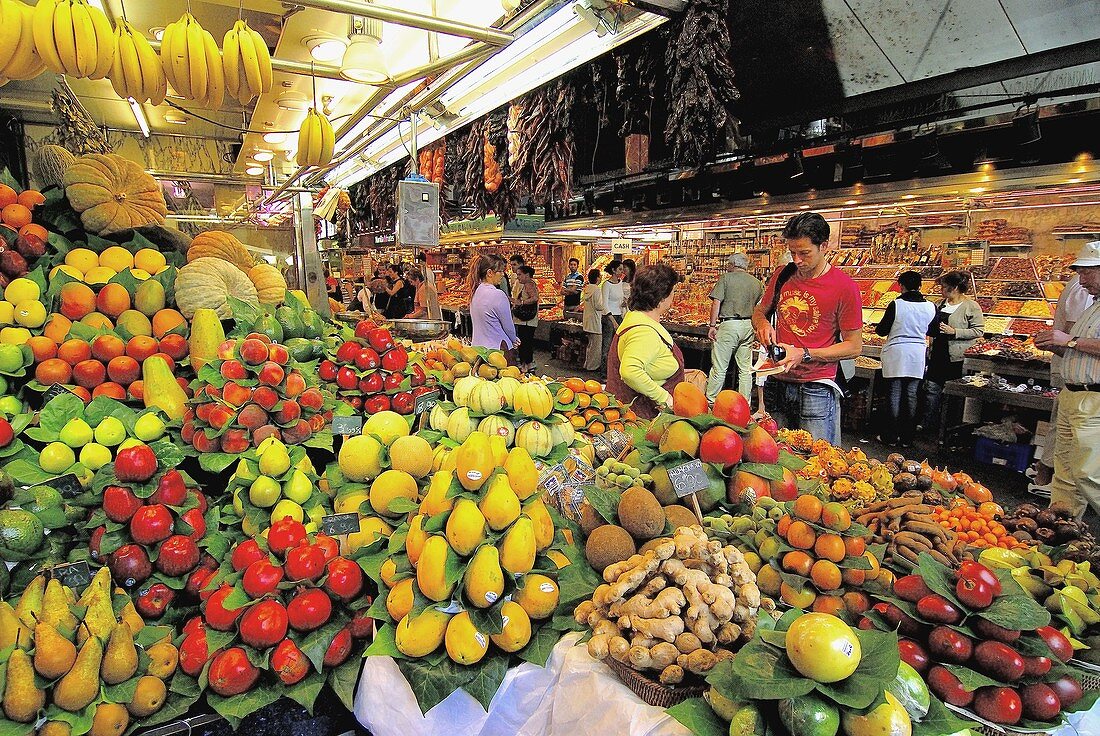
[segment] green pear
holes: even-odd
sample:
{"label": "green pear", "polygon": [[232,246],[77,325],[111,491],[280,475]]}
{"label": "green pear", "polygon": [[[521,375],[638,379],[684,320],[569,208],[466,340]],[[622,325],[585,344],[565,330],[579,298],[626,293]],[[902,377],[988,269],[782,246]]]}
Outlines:
{"label": "green pear", "polygon": [[160,310],[164,308],[166,303],[166,296],[164,287],[160,282],[154,279],[148,279],[140,283],[134,294],[134,309],[151,318]]}
{"label": "green pear", "polygon": [[311,496],[313,492],[313,483],[303,471],[299,470],[295,470],[289,480],[284,483],[283,491],[283,495],[289,499],[299,504],[305,503]]}
{"label": "green pear", "polygon": [[287,472],[291,466],[291,460],[285,446],[281,443],[273,443],[260,455],[259,462],[259,472],[267,477],[277,478]]}
{"label": "green pear", "polygon": [[243,458],[239,462],[234,473],[235,478],[246,483],[250,483],[256,479],[259,475],[257,463]]}
{"label": "green pear", "polygon": [[122,622],[115,627],[108,642],[101,664],[101,674],[104,682],[111,685],[117,684],[129,679],[136,673],[138,665],[138,655],[130,628],[126,622]]}
{"label": "green pear", "polygon": [[39,575],[32,580],[25,589],[15,609],[15,613],[24,625],[33,630],[42,608],[42,602],[46,584],[45,576]]}
{"label": "green pear", "polygon": [[35,675],[30,656],[23,650],[15,649],[7,662],[6,681],[3,697],[3,711],[10,720],[25,723],[33,722],[45,703],[45,691],[35,686]]}
{"label": "green pear", "polygon": [[98,638],[91,636],[82,646],[71,670],[54,685],[53,696],[54,703],[59,707],[70,712],[79,712],[88,706],[98,695],[101,683],[100,678],[100,667],[103,654],[103,650]]}
{"label": "green pear", "polygon": [[60,634],[55,626],[49,623],[42,622],[37,625],[34,632],[35,651],[34,660],[34,669],[43,677],[49,680],[54,680],[68,673],[72,668],[77,656],[77,651],[75,646],[71,641]]}
{"label": "green pear", "polygon": [[0,651],[14,645],[23,649],[30,649],[32,637],[31,629],[23,624],[10,604],[6,602],[0,602]]}
{"label": "green pear", "polygon": [[75,632],[78,621],[69,608],[69,601],[65,593],[64,586],[56,579],[51,579],[47,585],[43,598],[42,610],[39,616],[39,623],[48,623],[60,631]]}

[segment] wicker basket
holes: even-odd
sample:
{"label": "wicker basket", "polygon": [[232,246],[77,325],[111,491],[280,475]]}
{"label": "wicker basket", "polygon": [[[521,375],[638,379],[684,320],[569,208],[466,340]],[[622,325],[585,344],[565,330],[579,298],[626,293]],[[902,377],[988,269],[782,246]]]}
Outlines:
{"label": "wicker basket", "polygon": [[703,684],[674,686],[666,686],[642,673],[608,656],[605,661],[611,669],[628,688],[647,704],[662,708],[669,708],[690,698],[699,697],[707,690],[707,686]]}

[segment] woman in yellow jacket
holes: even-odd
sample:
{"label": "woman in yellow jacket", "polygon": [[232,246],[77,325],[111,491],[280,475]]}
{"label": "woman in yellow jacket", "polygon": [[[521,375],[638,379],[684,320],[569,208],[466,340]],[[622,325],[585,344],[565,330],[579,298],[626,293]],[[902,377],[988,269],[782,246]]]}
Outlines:
{"label": "woman in yellow jacket", "polygon": [[608,356],[607,390],[625,404],[630,404],[638,416],[650,419],[672,405],[671,391],[684,377],[684,359],[681,351],[661,322],[672,305],[674,289],[679,281],[679,275],[667,264],[659,263],[638,269],[632,286],[629,307],[614,335]]}

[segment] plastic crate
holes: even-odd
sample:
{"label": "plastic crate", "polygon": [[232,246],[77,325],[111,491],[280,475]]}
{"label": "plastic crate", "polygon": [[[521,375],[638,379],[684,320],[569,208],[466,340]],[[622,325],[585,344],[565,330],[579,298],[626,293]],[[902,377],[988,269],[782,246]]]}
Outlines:
{"label": "plastic crate", "polygon": [[998,442],[981,436],[975,443],[975,461],[986,464],[1003,466],[1022,473],[1031,465],[1033,448],[1028,444]]}

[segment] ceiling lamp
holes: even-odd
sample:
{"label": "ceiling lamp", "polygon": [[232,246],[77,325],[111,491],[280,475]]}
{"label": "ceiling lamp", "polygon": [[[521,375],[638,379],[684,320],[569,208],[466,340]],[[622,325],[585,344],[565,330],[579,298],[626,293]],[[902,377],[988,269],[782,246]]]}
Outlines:
{"label": "ceiling lamp", "polygon": [[189,121],[188,117],[173,112],[166,112],[164,115],[164,120],[166,123],[178,125],[186,125]]}
{"label": "ceiling lamp", "polygon": [[263,140],[267,143],[274,145],[278,145],[284,143],[287,138],[287,134],[279,132],[271,132],[263,135]]}
{"label": "ceiling lamp", "polygon": [[329,63],[335,62],[341,59],[348,45],[348,40],[325,35],[311,35],[302,40],[313,59],[318,62]]}
{"label": "ceiling lamp", "polygon": [[301,112],[306,110],[308,106],[308,100],[305,95],[294,92],[288,92],[279,96],[276,101],[277,106],[281,109],[294,112]]}
{"label": "ceiling lamp", "polygon": [[260,162],[265,162],[270,161],[274,158],[274,154],[270,151],[258,151],[252,155],[253,160]]}
{"label": "ceiling lamp", "polygon": [[389,80],[389,75],[380,46],[382,31],[382,22],[360,16],[351,16],[350,44],[344,53],[341,65],[341,76],[349,80],[368,84],[380,84]]}
{"label": "ceiling lamp", "polygon": [[264,172],[264,168],[260,166],[250,166],[245,169],[245,173],[250,176],[256,176],[261,174]]}

